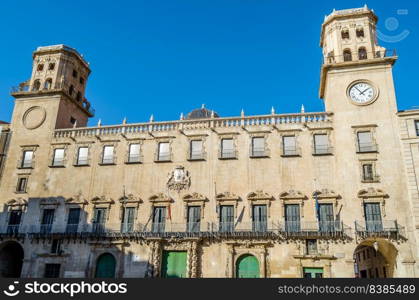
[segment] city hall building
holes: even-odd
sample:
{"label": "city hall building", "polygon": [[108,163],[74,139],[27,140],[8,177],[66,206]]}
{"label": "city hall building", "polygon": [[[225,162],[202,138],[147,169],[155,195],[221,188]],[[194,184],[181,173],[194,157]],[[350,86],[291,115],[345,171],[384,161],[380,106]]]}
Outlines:
{"label": "city hall building", "polygon": [[15,103],[10,124],[1,124],[0,169],[0,274],[4,277],[102,277],[298,277],[418,277],[419,201],[418,193],[419,167],[419,111],[398,111],[392,73],[392,68],[398,58],[395,53],[378,45],[376,37],[377,16],[368,7],[336,11],[326,17],[322,26],[320,44],[323,50],[319,96],[324,100],[325,112],[298,112],[291,114],[248,115],[243,112],[236,117],[224,117],[204,107],[195,110],[175,121],[142,123],[87,127],[88,119],[95,114],[84,93],[90,71],[89,65],[76,50],[63,45],[40,47],[34,52],[31,78],[12,90]]}

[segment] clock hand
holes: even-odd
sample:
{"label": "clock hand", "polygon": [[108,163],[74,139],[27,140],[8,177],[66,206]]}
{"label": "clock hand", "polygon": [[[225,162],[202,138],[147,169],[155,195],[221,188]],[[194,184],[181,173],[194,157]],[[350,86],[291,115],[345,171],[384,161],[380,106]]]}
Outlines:
{"label": "clock hand", "polygon": [[362,93],[361,92],[356,86],[354,87],[357,91],[358,89],[358,92]]}
{"label": "clock hand", "polygon": [[361,95],[365,95],[363,94],[370,89],[372,88],[368,88],[362,92],[361,93],[360,91]]}

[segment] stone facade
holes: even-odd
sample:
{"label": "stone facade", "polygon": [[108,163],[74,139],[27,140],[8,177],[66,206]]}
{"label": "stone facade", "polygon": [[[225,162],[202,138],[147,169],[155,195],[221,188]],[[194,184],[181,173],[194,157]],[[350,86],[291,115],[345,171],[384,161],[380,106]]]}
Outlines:
{"label": "stone facade", "polygon": [[[1,241],[0,246],[0,269],[2,276],[43,277],[282,277],[418,277],[418,188],[416,174],[418,153],[416,132],[411,128],[418,113],[398,113],[391,69],[398,57],[376,44],[375,29],[377,18],[371,10],[366,8],[335,11],[325,19],[322,29],[321,45],[324,50],[320,92],[327,111],[314,113],[276,114],[253,116],[221,117],[203,106],[177,121],[144,123],[86,127],[87,121],[94,113],[83,94],[90,70],[88,65],[75,50],[63,45],[37,48],[31,78],[13,91],[16,101],[10,128],[12,135],[0,188],[3,210],[0,214]],[[368,267],[357,256],[367,250],[376,255],[367,272],[359,272]]]}

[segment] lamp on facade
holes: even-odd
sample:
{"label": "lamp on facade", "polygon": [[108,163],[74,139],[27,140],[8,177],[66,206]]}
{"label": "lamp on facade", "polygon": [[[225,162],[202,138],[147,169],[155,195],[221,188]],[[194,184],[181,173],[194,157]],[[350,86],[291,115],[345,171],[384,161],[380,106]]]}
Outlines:
{"label": "lamp on facade", "polygon": [[373,244],[373,247],[377,253],[378,249],[379,246],[377,241],[376,240]]}

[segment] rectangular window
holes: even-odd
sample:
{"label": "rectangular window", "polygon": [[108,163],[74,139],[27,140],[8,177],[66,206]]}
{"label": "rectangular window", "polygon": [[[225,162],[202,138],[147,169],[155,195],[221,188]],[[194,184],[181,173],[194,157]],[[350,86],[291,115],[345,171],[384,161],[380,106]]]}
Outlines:
{"label": "rectangular window", "polygon": [[22,168],[30,168],[32,167],[33,157],[33,151],[24,151],[23,154],[21,165]]}
{"label": "rectangular window", "polygon": [[307,239],[306,242],[306,254],[309,255],[314,255],[318,254],[317,245],[317,240],[315,239]]}
{"label": "rectangular window", "polygon": [[234,143],[233,139],[229,138],[227,140],[227,138],[221,140],[221,153],[220,157],[224,159],[233,158],[237,157],[236,156],[235,154]]}
{"label": "rectangular window", "polygon": [[122,222],[121,231],[124,233],[133,232],[134,230],[134,223],[136,207],[125,207],[123,210]]}
{"label": "rectangular window", "polygon": [[51,253],[54,254],[59,254],[61,253],[61,249],[62,241],[59,239],[54,239],[52,240],[51,249]]}
{"label": "rectangular window", "polygon": [[382,222],[381,213],[380,203],[365,203],[364,206],[364,211],[366,226],[366,230],[369,232],[382,232],[383,230],[383,226]]}
{"label": "rectangular window", "polygon": [[54,219],[55,209],[44,209],[43,212],[41,223],[41,233],[50,233],[52,230],[52,226]]}
{"label": "rectangular window", "polygon": [[54,153],[52,165],[55,166],[63,166],[64,164],[64,156],[65,150],[63,149],[54,149]]}
{"label": "rectangular window", "polygon": [[373,181],[374,179],[373,164],[369,163],[362,165],[363,176],[363,180],[366,181]]}
{"label": "rectangular window", "polygon": [[47,264],[46,263],[45,268],[44,278],[59,278],[60,272],[60,264]]}
{"label": "rectangular window", "polygon": [[254,157],[260,157],[265,156],[265,138],[263,137],[253,137],[252,140],[251,156]]}
{"label": "rectangular window", "polygon": [[11,212],[10,210],[9,217],[7,231],[10,234],[15,234],[19,232],[19,227],[21,222],[22,214],[22,210],[12,210]]}
{"label": "rectangular window", "polygon": [[415,124],[416,135],[419,136],[419,120],[417,120],[416,119]]}
{"label": "rectangular window", "polygon": [[78,229],[80,218],[81,209],[79,208],[70,208],[69,210],[67,223],[66,230],[67,233],[75,233],[79,230]]}
{"label": "rectangular window", "polygon": [[170,161],[171,157],[170,152],[170,146],[169,142],[160,142],[158,145],[158,161]]}
{"label": "rectangular window", "polygon": [[154,207],[153,212],[153,216],[152,231],[155,232],[163,232],[165,231],[166,211],[166,207]]}
{"label": "rectangular window", "polygon": [[105,229],[106,217],[107,209],[105,208],[95,208],[93,214],[93,232],[97,233],[101,233],[105,232],[106,227]]}
{"label": "rectangular window", "polygon": [[252,208],[252,222],[253,220],[252,226],[253,231],[258,232],[266,232],[267,230],[267,206],[265,205],[253,205]]}
{"label": "rectangular window", "polygon": [[359,132],[357,133],[358,145],[358,152],[375,152],[376,150],[376,145],[373,143],[372,134],[370,131],[365,131],[363,132]]}
{"label": "rectangular window", "polygon": [[333,205],[331,204],[319,204],[319,227],[321,232],[331,232],[335,231],[335,226],[333,210]]}
{"label": "rectangular window", "polygon": [[26,191],[27,184],[28,178],[26,177],[21,177],[18,179],[17,188],[16,186],[16,191],[19,193],[25,193]]}
{"label": "rectangular window", "polygon": [[294,136],[284,136],[282,137],[283,145],[283,155],[286,156],[291,156],[298,155],[297,147],[296,142],[296,137]]}
{"label": "rectangular window", "polygon": [[140,144],[130,144],[129,147],[129,151],[128,162],[131,163],[136,163],[140,162]]}
{"label": "rectangular window", "polygon": [[286,204],[285,207],[285,231],[288,232],[300,232],[300,206],[297,204]]}
{"label": "rectangular window", "polygon": [[323,268],[303,268],[304,279],[305,278],[323,278]]}
{"label": "rectangular window", "polygon": [[78,150],[77,161],[77,165],[88,165],[88,156],[89,148],[87,147],[79,147]]}
{"label": "rectangular window", "polygon": [[188,209],[187,229],[188,232],[200,232],[200,227],[201,211],[201,207],[199,206],[189,206]]}
{"label": "rectangular window", "polygon": [[327,134],[315,134],[314,137],[314,154],[328,154],[332,151],[330,151],[329,142]]}
{"label": "rectangular window", "polygon": [[103,164],[113,164],[114,162],[114,146],[104,146],[103,151],[102,165]]}
{"label": "rectangular window", "polygon": [[190,143],[190,155],[189,159],[194,160],[201,160],[204,158],[203,153],[203,141],[201,140],[192,140]]}
{"label": "rectangular window", "polygon": [[230,232],[234,231],[234,206],[227,205],[223,205],[219,207],[220,209],[220,231],[223,232]]}

